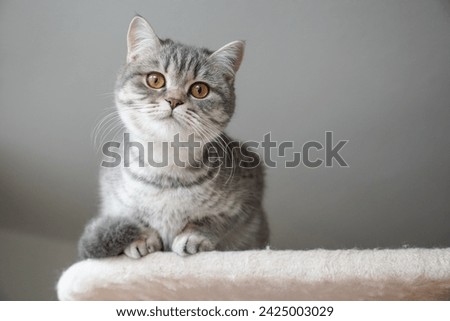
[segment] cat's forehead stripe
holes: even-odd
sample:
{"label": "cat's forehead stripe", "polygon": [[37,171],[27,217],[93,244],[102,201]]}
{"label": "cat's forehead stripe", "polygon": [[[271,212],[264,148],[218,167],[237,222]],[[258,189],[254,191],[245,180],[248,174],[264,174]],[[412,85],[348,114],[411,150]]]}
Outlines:
{"label": "cat's forehead stripe", "polygon": [[202,66],[202,62],[207,58],[208,53],[203,50],[200,50],[196,48],[192,48],[179,44],[171,42],[167,42],[161,53],[161,59],[165,74],[172,70],[176,73],[178,77],[185,77],[190,74],[192,74],[194,79],[199,75],[200,70]]}

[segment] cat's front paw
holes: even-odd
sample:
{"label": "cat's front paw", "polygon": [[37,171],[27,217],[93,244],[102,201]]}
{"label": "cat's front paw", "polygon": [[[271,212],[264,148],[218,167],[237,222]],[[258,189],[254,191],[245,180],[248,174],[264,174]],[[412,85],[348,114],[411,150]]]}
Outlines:
{"label": "cat's front paw", "polygon": [[125,255],[131,258],[138,259],[151,253],[162,250],[163,246],[161,239],[159,235],[156,231],[151,231],[141,236],[138,240],[133,242],[126,247],[124,251]]}
{"label": "cat's front paw", "polygon": [[176,253],[181,256],[184,256],[201,252],[206,251],[210,251],[214,250],[214,246],[212,242],[206,237],[198,233],[192,232],[185,232],[176,236],[172,244],[172,251]]}

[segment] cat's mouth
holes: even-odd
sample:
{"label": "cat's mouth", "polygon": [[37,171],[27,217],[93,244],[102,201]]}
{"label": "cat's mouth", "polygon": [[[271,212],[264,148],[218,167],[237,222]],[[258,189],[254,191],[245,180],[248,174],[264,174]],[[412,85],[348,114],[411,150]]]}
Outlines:
{"label": "cat's mouth", "polygon": [[163,111],[156,113],[151,117],[157,120],[172,120],[174,119],[172,111]]}
{"label": "cat's mouth", "polygon": [[184,127],[186,126],[184,118],[176,113],[172,113],[174,112],[172,111],[166,113],[158,115],[158,117],[155,117],[156,120],[171,127],[174,125],[178,127],[179,126]]}

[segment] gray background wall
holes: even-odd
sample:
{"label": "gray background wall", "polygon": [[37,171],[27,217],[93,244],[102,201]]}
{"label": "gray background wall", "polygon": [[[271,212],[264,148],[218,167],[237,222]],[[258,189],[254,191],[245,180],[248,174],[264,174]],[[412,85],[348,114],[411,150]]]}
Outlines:
{"label": "gray background wall", "polygon": [[247,39],[246,55],[237,79],[238,110],[227,132],[244,140],[260,140],[270,130],[274,139],[294,141],[297,152],[307,140],[324,140],[325,131],[333,131],[336,139],[349,139],[342,152],[350,168],[276,168],[267,170],[267,190],[265,203],[272,230],[272,247],[279,249],[402,247],[406,245],[427,247],[450,246],[450,2],[445,0],[300,1],[32,1],[4,1],[0,3],[0,239],[0,299],[50,299],[55,297],[53,287],[61,271],[75,260],[77,239],[86,221],[95,213],[97,204],[97,172],[100,157],[91,142],[90,134],[106,108],[112,106],[112,92],[116,72],[125,59],[125,37],[128,24],[135,12],[145,16],[161,37],[170,37],[187,43],[215,48],[235,39]]}

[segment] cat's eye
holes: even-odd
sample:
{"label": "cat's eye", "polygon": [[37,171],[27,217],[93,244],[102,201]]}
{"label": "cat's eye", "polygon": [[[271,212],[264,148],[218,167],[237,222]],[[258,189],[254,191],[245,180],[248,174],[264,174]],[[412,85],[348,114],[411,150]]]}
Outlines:
{"label": "cat's eye", "polygon": [[195,82],[190,88],[190,94],[196,98],[201,99],[205,98],[207,96],[209,92],[209,88],[207,84],[200,82]]}
{"label": "cat's eye", "polygon": [[147,75],[146,81],[148,86],[155,89],[159,89],[165,86],[165,79],[163,75],[161,73],[157,72],[153,72]]}

